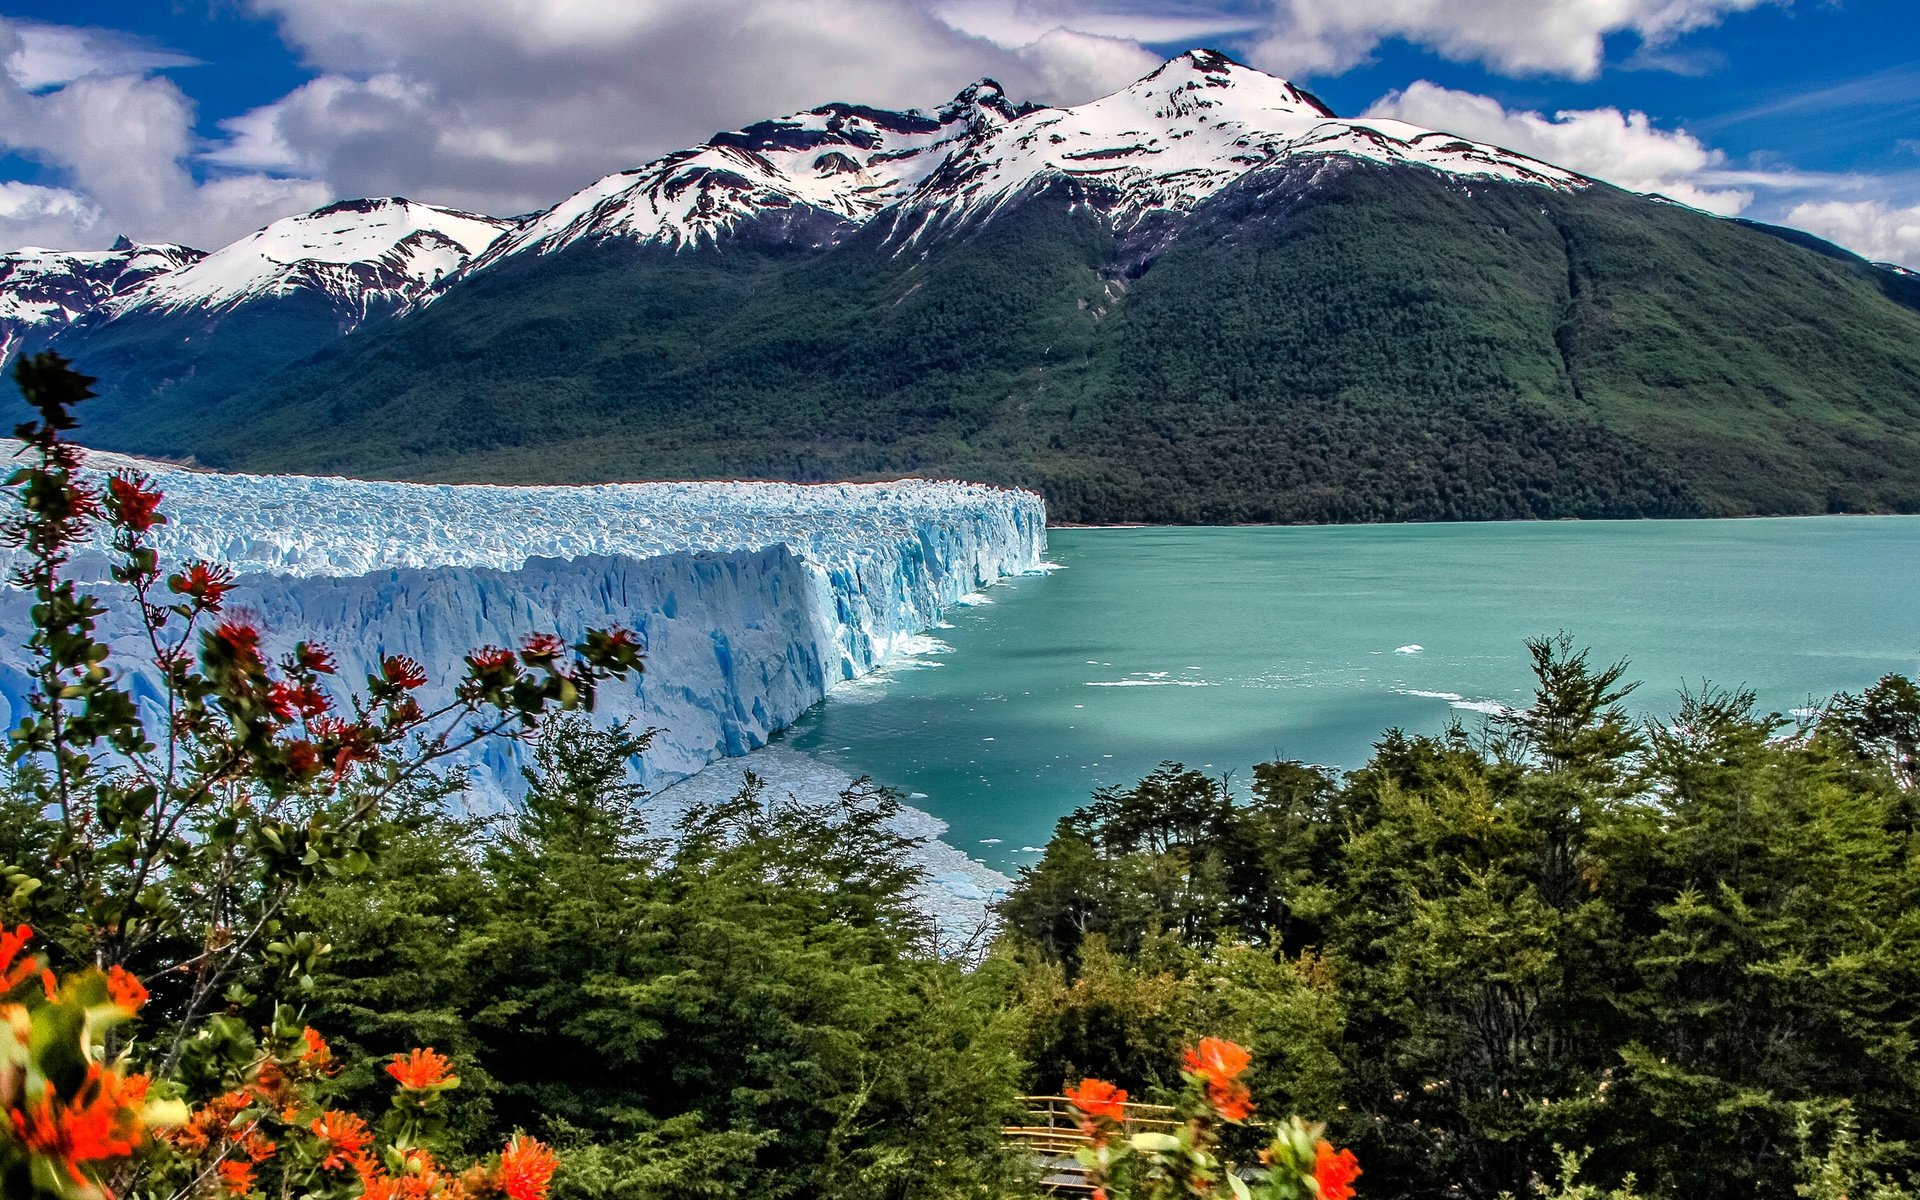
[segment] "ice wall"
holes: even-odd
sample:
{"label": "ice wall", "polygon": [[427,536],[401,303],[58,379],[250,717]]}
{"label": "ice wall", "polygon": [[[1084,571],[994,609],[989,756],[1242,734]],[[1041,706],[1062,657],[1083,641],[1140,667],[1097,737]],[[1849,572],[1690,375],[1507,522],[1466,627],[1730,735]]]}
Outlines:
{"label": "ice wall", "polygon": [[[164,491],[170,523],[157,530],[163,562],[213,558],[243,574],[230,603],[257,611],[280,642],[317,639],[336,651],[343,680],[357,681],[386,653],[420,658],[434,681],[455,679],[466,651],[482,644],[513,644],[529,632],[624,624],[643,637],[648,671],[636,684],[614,684],[601,693],[601,714],[662,729],[642,768],[650,787],[685,777],[714,759],[757,748],[840,680],[859,676],[898,652],[959,597],[1043,563],[1044,507],[1033,494],[966,484],[918,481],[868,485],[632,484],[567,487],[446,486],[191,472],[142,462]],[[28,598],[0,591],[0,714],[13,724],[26,684],[18,649]],[[484,785],[512,787],[517,776],[506,747],[495,745],[482,763]],[[116,625],[106,630],[121,665],[144,660],[134,628]],[[81,578],[104,579],[105,557],[82,553],[73,566]],[[131,461],[98,453],[88,467],[110,471]]]}

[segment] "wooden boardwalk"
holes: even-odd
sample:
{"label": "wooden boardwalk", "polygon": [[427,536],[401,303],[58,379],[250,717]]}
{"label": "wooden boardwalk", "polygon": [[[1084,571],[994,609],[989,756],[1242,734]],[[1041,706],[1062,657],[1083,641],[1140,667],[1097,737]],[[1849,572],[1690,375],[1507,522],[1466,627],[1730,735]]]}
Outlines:
{"label": "wooden boardwalk", "polygon": [[[1080,1127],[1081,1113],[1065,1096],[1030,1096],[1020,1098],[1025,1110],[1018,1125],[1003,1127],[1003,1138],[1009,1145],[1029,1151],[1042,1173],[1042,1185],[1053,1194],[1082,1196],[1093,1191],[1084,1169],[1073,1155],[1091,1142],[1089,1137]],[[1147,1130],[1170,1132],[1179,1125],[1171,1106],[1127,1103],[1122,1127],[1125,1135]]]}

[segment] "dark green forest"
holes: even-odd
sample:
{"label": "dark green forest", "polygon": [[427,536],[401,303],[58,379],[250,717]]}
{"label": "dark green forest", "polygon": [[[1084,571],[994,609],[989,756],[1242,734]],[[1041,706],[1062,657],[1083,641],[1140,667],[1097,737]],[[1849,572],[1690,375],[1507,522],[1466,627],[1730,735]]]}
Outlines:
{"label": "dark green forest", "polygon": [[1339,160],[1255,170],[1186,217],[1116,231],[1061,189],[1043,190],[989,222],[913,238],[881,221],[824,250],[739,241],[683,254],[609,241],[479,272],[421,309],[335,338],[306,314],[233,314],[204,327],[184,318],[113,321],[72,331],[59,344],[84,369],[117,382],[94,410],[88,436],[105,447],[186,457],[217,467],[350,473],[414,479],[541,482],[746,476],[806,481],[929,475],[1038,487],[1057,521],[1247,522],[1681,516],[1920,509],[1920,286],[1814,240],[1600,187],[1565,193]]}
{"label": "dark green forest", "polygon": [[[1178,1091],[1177,1049],[1209,1034],[1249,1047],[1262,1115],[1320,1118],[1361,1157],[1366,1197],[1905,1197],[1920,1159],[1920,1072],[1912,1038],[1920,1007],[1920,688],[1896,675],[1792,725],[1737,691],[1680,696],[1672,719],[1644,725],[1625,716],[1626,667],[1595,665],[1563,639],[1530,644],[1540,689],[1531,710],[1431,739],[1387,731],[1367,765],[1344,775],[1290,761],[1260,765],[1246,789],[1170,763],[1134,787],[1103,790],[1061,822],[1040,863],[1022,874],[995,941],[944,956],[913,907],[890,795],[862,787],[838,808],[806,809],[755,786],[654,841],[624,767],[645,740],[574,715],[552,721],[534,754],[524,803],[497,819],[450,815],[445,787],[419,787],[376,826],[367,870],[315,881],[288,920],[319,946],[299,1018],[329,1031],[349,1098],[380,1099],[375,1058],[426,1043],[451,1054],[462,1083],[449,1097],[452,1137],[479,1148],[519,1128],[550,1140],[561,1152],[556,1198],[1035,1196],[1028,1166],[999,1148],[1016,1096],[1095,1074],[1146,1098]],[[16,800],[0,823],[0,862],[34,863],[52,833]],[[272,992],[266,971],[227,993],[234,1019],[266,1020]],[[45,922],[60,898],[13,895],[0,916]],[[1584,1160],[1578,1182],[1564,1178],[1563,1155]]]}

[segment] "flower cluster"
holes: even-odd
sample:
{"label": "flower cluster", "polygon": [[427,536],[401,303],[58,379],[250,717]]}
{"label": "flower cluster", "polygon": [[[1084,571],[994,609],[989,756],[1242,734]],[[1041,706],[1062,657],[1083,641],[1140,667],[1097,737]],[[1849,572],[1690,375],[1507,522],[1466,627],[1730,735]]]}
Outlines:
{"label": "flower cluster", "polygon": [[29,1181],[35,1195],[70,1200],[106,1200],[101,1175],[136,1154],[152,1128],[172,1122],[179,1106],[150,1097],[150,1079],[104,1057],[107,1031],[135,1017],[148,998],[146,989],[132,975],[117,967],[108,972],[90,969],[57,979],[40,958],[25,953],[32,932],[23,926],[10,932],[0,928],[0,1159],[0,1179]]}
{"label": "flower cluster", "polygon": [[1234,1165],[1222,1156],[1221,1126],[1247,1122],[1255,1109],[1251,1092],[1241,1077],[1251,1064],[1251,1054],[1234,1042],[1208,1037],[1184,1053],[1182,1073],[1186,1083],[1176,1121],[1132,1120],[1127,1110],[1127,1092],[1106,1081],[1089,1078],[1064,1090],[1067,1098],[1082,1115],[1080,1123],[1089,1143],[1075,1155],[1085,1169],[1094,1200],[1170,1200],[1174,1197],[1244,1200],[1351,1200],[1361,1168],[1352,1150],[1337,1149],[1324,1137],[1324,1128],[1294,1117],[1272,1128],[1272,1139],[1260,1152],[1258,1167]]}
{"label": "flower cluster", "polygon": [[448,1167],[436,1154],[444,1095],[460,1084],[447,1057],[425,1047],[392,1056],[384,1069],[396,1085],[391,1109],[377,1124],[325,1101],[338,1065],[322,1035],[309,1027],[288,1040],[283,1054],[265,1053],[247,1083],[209,1099],[162,1139],[176,1159],[170,1174],[178,1193],[199,1200],[238,1200],[283,1193],[335,1200],[545,1200],[560,1159],[537,1139],[516,1134],[496,1158],[459,1169]]}

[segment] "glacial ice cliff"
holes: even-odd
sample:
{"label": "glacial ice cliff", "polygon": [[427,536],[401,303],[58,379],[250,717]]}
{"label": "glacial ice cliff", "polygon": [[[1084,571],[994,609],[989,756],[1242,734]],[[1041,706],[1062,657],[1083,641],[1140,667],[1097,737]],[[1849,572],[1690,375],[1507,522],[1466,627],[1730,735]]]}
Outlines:
{"label": "glacial ice cliff", "polygon": [[[927,481],[813,486],[752,483],[684,483],[543,487],[405,484],[325,478],[208,474],[96,453],[87,460],[91,471],[136,466],[157,478],[171,522],[156,531],[163,563],[206,557],[242,574],[229,604],[258,612],[279,644],[303,638],[327,643],[340,661],[342,680],[360,680],[387,653],[411,654],[440,682],[459,676],[465,651],[484,644],[513,645],[530,632],[622,624],[641,634],[646,652],[646,675],[602,690],[600,716],[661,730],[640,769],[650,788],[685,778],[715,759],[756,749],[841,680],[854,678],[907,649],[947,605],[1006,576],[1037,569],[1045,556],[1045,507],[1035,494],[976,485]],[[0,591],[0,715],[14,724],[27,683],[18,648],[28,597]],[[515,787],[511,746],[490,746],[473,779],[482,792]],[[117,663],[130,667],[146,658],[130,621],[107,628]],[[83,552],[73,567],[88,582],[105,580],[105,557]]]}

